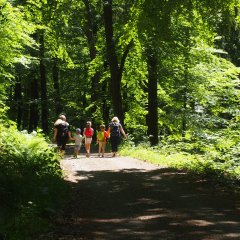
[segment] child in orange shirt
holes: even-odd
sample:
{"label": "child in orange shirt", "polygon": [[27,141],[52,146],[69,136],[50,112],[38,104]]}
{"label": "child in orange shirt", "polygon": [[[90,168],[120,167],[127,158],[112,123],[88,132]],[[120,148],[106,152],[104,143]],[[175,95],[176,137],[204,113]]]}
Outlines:
{"label": "child in orange shirt", "polygon": [[106,131],[105,130],[105,125],[100,125],[100,130],[97,134],[97,142],[99,145],[98,155],[100,158],[101,153],[103,158],[104,157],[105,149],[108,136],[108,132]]}

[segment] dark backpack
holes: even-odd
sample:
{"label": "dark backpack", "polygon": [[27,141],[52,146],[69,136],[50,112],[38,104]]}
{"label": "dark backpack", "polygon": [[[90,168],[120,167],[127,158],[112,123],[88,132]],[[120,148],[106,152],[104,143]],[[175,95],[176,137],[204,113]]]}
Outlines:
{"label": "dark backpack", "polygon": [[119,138],[120,134],[120,128],[119,130],[120,126],[118,123],[113,123],[109,126],[111,126],[111,133],[110,131],[111,136],[118,136]]}
{"label": "dark backpack", "polygon": [[62,123],[61,126],[61,132],[63,137],[68,138],[69,125],[66,123]]}

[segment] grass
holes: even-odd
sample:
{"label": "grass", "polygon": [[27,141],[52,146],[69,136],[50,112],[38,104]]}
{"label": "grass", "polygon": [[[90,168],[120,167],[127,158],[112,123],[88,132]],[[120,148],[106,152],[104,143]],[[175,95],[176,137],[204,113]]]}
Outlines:
{"label": "grass", "polygon": [[120,154],[124,156],[130,156],[142,160],[155,164],[162,166],[169,167],[194,173],[195,174],[199,174],[212,179],[230,187],[238,188],[239,183],[240,179],[240,168],[238,159],[235,159],[235,154],[229,155],[227,159],[222,152],[216,151],[216,149],[210,149],[210,147],[203,152],[199,153],[200,152],[189,151],[189,149],[179,149],[177,145],[172,144],[153,148],[149,146],[140,145],[136,146],[125,146],[120,150]]}

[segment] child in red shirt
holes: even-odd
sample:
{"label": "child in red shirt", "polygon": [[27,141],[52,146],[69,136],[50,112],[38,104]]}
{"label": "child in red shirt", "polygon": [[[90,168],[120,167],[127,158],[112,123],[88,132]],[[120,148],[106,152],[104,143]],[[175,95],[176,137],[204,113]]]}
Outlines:
{"label": "child in red shirt", "polygon": [[91,121],[87,121],[86,126],[86,128],[84,128],[83,134],[85,138],[85,142],[86,156],[89,157],[90,157],[90,150],[92,139],[92,135],[93,137],[94,131],[92,127],[91,128],[92,124]]}

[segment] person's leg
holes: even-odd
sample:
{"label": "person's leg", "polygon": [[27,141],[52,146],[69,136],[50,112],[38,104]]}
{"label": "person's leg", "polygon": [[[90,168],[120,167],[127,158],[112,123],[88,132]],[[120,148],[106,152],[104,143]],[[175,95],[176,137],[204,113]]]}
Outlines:
{"label": "person's leg", "polygon": [[59,153],[60,151],[61,153],[62,143],[62,139],[61,138],[57,138],[56,140]]}
{"label": "person's leg", "polygon": [[89,157],[90,155],[91,139],[92,138],[86,138],[85,146],[86,150],[86,156]]}
{"label": "person's leg", "polygon": [[75,156],[77,158],[79,154],[80,145],[76,145],[76,149]]}
{"label": "person's leg", "polygon": [[104,157],[105,150],[106,144],[104,141],[102,144],[102,157]]}
{"label": "person's leg", "polygon": [[89,143],[86,142],[85,145],[86,153],[89,154]]}
{"label": "person's leg", "polygon": [[98,151],[98,155],[100,158],[101,150],[101,142],[99,140],[98,144],[99,144]]}
{"label": "person's leg", "polygon": [[77,145],[75,145],[74,148],[74,153],[73,157],[77,157]]}
{"label": "person's leg", "polygon": [[113,156],[115,156],[117,151],[118,141],[118,137],[114,136],[110,138],[112,149]]}
{"label": "person's leg", "polygon": [[104,151],[104,142],[102,140],[101,144],[101,148],[100,155],[101,153],[103,157]]}
{"label": "person's leg", "polygon": [[91,141],[90,139],[89,148],[89,156],[90,158],[91,148]]}
{"label": "person's leg", "polygon": [[62,144],[61,149],[61,155],[64,156],[67,142],[67,139],[66,138],[62,138],[61,140]]}
{"label": "person's leg", "polygon": [[78,151],[78,155],[80,155],[80,152],[82,144],[80,144],[79,147]]}

